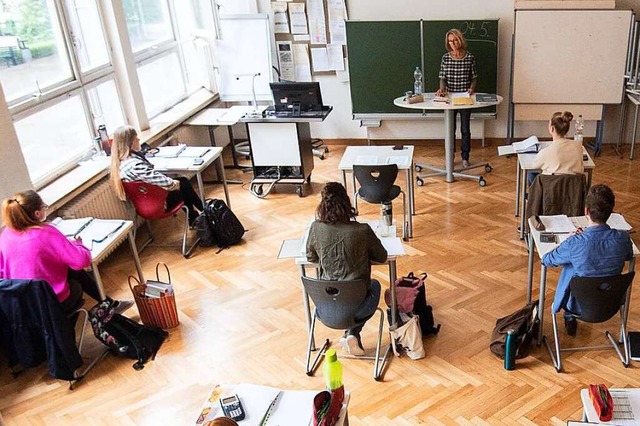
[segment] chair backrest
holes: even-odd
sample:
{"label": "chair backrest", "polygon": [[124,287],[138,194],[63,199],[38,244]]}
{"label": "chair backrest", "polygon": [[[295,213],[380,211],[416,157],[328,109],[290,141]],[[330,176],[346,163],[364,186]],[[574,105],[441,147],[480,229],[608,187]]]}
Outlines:
{"label": "chair backrest", "polygon": [[603,322],[608,320],[614,316],[625,302],[626,298],[626,294],[634,278],[635,272],[630,272],[625,274],[603,277],[580,277],[574,276],[570,283],[570,290],[580,308],[581,312],[577,317],[581,320],[586,322],[595,323]]}
{"label": "chair backrest", "polygon": [[307,293],[311,298],[316,307],[317,316],[324,325],[333,329],[346,329],[356,327],[355,315],[358,308],[364,300],[366,296],[370,283],[367,279],[344,281],[336,281],[322,280],[306,277],[302,277],[302,283]]}
{"label": "chair backrest", "polygon": [[168,194],[167,190],[159,186],[140,181],[133,181],[131,182],[122,182],[125,193],[127,197],[133,205],[138,215],[146,219],[153,220],[159,220],[173,213],[165,211],[165,205]]}
{"label": "chair backrest", "polygon": [[353,165],[353,172],[360,185],[358,192],[359,196],[368,202],[373,203],[381,203],[387,201],[391,201],[392,197],[391,191],[397,177],[398,172],[398,168],[396,164],[389,164],[387,165]]}

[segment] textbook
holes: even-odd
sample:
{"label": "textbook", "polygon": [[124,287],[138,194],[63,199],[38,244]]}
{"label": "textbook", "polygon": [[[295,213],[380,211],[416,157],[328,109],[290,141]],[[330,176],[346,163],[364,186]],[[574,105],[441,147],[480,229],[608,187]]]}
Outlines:
{"label": "textbook", "polygon": [[473,99],[470,97],[455,97],[452,99],[454,107],[455,106],[468,105],[473,105],[474,103]]}
{"label": "textbook", "polygon": [[481,103],[486,103],[497,102],[497,97],[495,94],[477,93],[476,96],[476,102]]}
{"label": "textbook", "polygon": [[242,426],[246,425],[257,426],[297,426],[310,424],[313,414],[313,400],[318,391],[285,391],[267,386],[248,384],[240,384],[235,386],[217,385],[204,403],[194,426],[206,426],[215,418],[224,417],[220,404],[220,398],[236,394],[240,400],[245,414],[244,420],[237,422]]}
{"label": "textbook", "polygon": [[538,153],[540,145],[537,136],[531,136],[523,141],[517,142],[512,143],[514,153]]}

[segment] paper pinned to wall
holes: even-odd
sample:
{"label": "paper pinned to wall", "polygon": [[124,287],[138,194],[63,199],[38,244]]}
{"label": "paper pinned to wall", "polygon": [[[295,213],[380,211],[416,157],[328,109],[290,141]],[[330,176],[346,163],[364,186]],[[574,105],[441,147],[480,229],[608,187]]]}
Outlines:
{"label": "paper pinned to wall", "polygon": [[291,24],[291,34],[308,34],[307,25],[307,21],[305,11],[305,3],[288,3],[289,11],[289,16]]}
{"label": "paper pinned to wall", "polygon": [[346,45],[346,32],[345,19],[347,19],[347,14],[344,0],[327,0],[328,2],[329,26],[331,42],[333,44],[339,44]]}
{"label": "paper pinned to wall", "polygon": [[278,57],[280,74],[280,78],[284,80],[295,80],[295,67],[292,49],[292,42],[286,41],[277,41],[277,47]]}
{"label": "paper pinned to wall", "polygon": [[331,70],[342,71],[345,69],[344,64],[343,49],[341,44],[328,44],[327,47],[328,59],[329,63],[329,67]]}
{"label": "paper pinned to wall", "polygon": [[311,81],[311,73],[309,57],[307,44],[293,43],[293,57],[295,69],[295,81]]}
{"label": "paper pinned to wall", "polygon": [[274,16],[274,33],[289,33],[289,27],[287,11],[287,3],[282,1],[271,2],[271,6]]}
{"label": "paper pinned to wall", "polygon": [[327,49],[323,47],[324,48],[311,48],[311,55],[313,66],[313,71],[315,72],[330,71],[328,54]]}
{"label": "paper pinned to wall", "polygon": [[327,44],[326,29],[326,24],[324,10],[324,0],[307,0],[308,10],[308,17],[310,38],[311,44]]}

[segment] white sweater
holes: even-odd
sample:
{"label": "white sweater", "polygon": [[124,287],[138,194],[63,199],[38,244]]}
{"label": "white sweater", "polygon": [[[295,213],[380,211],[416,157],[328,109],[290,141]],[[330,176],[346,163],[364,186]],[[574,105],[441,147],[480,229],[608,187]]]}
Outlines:
{"label": "white sweater", "polygon": [[584,173],[583,154],[582,142],[563,138],[555,141],[548,147],[536,154],[531,164],[532,169],[540,169],[543,174],[571,174]]}

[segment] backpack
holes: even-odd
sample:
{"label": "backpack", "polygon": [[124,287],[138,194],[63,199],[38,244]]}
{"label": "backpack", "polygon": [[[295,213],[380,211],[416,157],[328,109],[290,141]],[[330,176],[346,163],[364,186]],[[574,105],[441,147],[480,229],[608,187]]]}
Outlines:
{"label": "backpack", "polygon": [[505,347],[507,332],[512,329],[515,331],[516,353],[516,359],[524,358],[529,354],[532,342],[537,335],[539,326],[538,309],[538,301],[533,301],[522,308],[502,318],[497,319],[496,324],[491,336],[490,351],[503,360],[505,355]]}
{"label": "backpack", "polygon": [[135,370],[141,370],[149,359],[154,359],[160,347],[168,335],[168,333],[159,328],[142,325],[114,311],[112,299],[108,298],[92,307],[89,314],[95,337],[115,353],[138,361],[132,365]]}
{"label": "backpack", "polygon": [[223,249],[240,242],[245,230],[235,214],[231,211],[223,200],[215,199],[206,199],[203,212],[199,215],[195,222],[196,234],[200,241],[200,245],[206,247],[216,245]]}
{"label": "backpack", "polygon": [[[395,281],[397,309],[399,313],[406,313],[419,317],[419,323],[422,335],[426,336],[431,334],[435,335],[439,332],[441,325],[439,324],[435,325],[432,306],[427,304],[426,295],[426,290],[424,282],[427,278],[427,274],[423,273],[416,277],[412,271],[407,276],[399,278]],[[385,301],[389,307],[391,304],[390,295],[390,290],[385,290]],[[399,293],[401,297],[398,297]]]}

